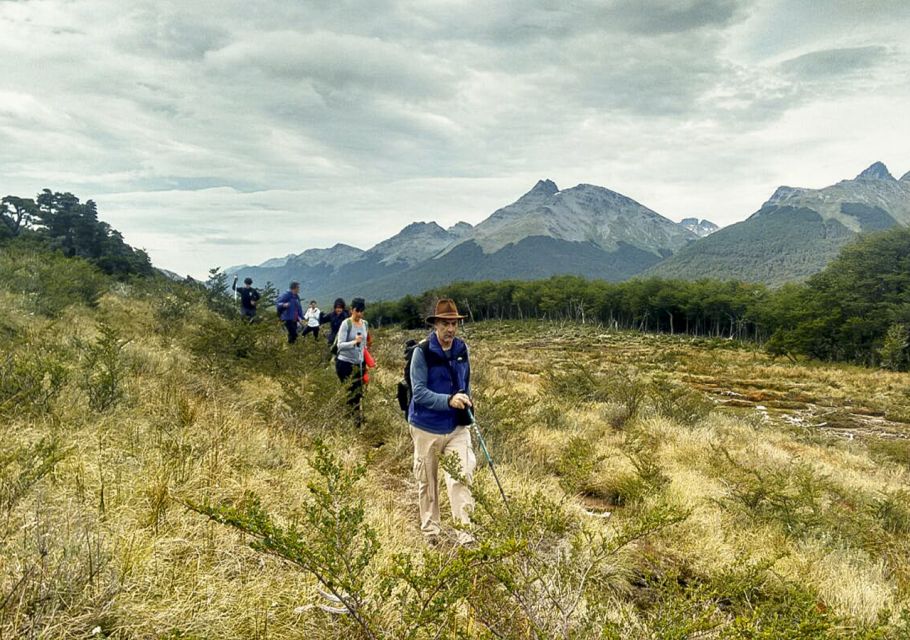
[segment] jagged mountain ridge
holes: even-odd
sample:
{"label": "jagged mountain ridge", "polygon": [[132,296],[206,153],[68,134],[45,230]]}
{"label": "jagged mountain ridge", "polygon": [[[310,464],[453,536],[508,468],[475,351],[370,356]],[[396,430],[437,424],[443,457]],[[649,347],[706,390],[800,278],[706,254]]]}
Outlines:
{"label": "jagged mountain ridge", "polygon": [[820,271],[859,233],[883,230],[898,225],[910,226],[910,172],[897,181],[883,163],[877,161],[852,179],[819,189],[779,187],[761,208],[744,221],[731,225],[683,249],[648,271],[648,275],[689,279],[707,278],[738,279],[775,285],[790,281],[802,280]]}
{"label": "jagged mountain ridge", "polygon": [[541,180],[527,193],[514,203],[498,210],[478,225],[462,242],[473,242],[480,246],[485,254],[491,254],[529,237],[545,237],[571,242],[589,242],[607,252],[616,251],[623,243],[662,256],[674,251],[697,238],[694,233],[626,196],[599,186],[583,184],[561,191],[552,180]]}
{"label": "jagged mountain ridge", "polygon": [[300,261],[292,258],[279,268],[247,267],[243,272],[261,283],[268,279],[278,284],[291,279],[301,280],[304,294],[326,300],[335,295],[363,294],[373,299],[397,297],[464,279],[527,279],[567,273],[617,280],[629,278],[697,239],[697,233],[666,218],[626,196],[602,187],[584,184],[562,191],[550,180],[542,180],[516,201],[496,211],[475,227],[463,222],[446,229],[433,222],[412,222],[399,233],[334,268],[301,275]]}

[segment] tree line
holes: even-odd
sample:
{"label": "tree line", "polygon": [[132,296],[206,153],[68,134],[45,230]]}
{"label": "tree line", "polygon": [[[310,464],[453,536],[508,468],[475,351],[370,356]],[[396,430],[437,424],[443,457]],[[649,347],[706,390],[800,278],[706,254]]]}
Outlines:
{"label": "tree line", "polygon": [[92,200],[82,201],[70,192],[60,193],[45,189],[33,199],[14,196],[6,196],[0,200],[0,243],[14,243],[18,246],[31,246],[57,252],[68,258],[82,258],[105,273],[122,279],[129,276],[149,276],[154,272],[149,256],[143,251],[129,246],[118,231],[99,219],[96,203]]}
{"label": "tree line", "polygon": [[846,247],[826,269],[804,282],[772,288],[761,284],[707,279],[695,281],[654,278],[641,278],[615,283],[572,276],[557,276],[537,281],[460,282],[419,295],[372,305],[367,315],[377,324],[399,323],[408,328],[422,327],[425,313],[432,301],[443,295],[454,298],[473,321],[534,319],[594,323],[617,329],[717,337],[758,342],[777,355],[802,356],[906,370],[910,364],[910,229],[901,228],[862,237]]}

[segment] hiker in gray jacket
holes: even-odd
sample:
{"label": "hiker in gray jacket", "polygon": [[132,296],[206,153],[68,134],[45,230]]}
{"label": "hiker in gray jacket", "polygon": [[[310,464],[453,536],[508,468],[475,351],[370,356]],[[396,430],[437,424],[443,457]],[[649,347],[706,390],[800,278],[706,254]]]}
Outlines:
{"label": "hiker in gray jacket", "polygon": [[347,403],[354,413],[357,426],[361,426],[362,422],[363,377],[364,373],[364,350],[367,346],[368,336],[368,323],[363,317],[365,309],[365,302],[363,298],[355,298],[351,305],[351,317],[343,321],[340,327],[336,339],[337,351],[335,367],[339,380],[343,383],[351,380],[348,390],[348,398]]}

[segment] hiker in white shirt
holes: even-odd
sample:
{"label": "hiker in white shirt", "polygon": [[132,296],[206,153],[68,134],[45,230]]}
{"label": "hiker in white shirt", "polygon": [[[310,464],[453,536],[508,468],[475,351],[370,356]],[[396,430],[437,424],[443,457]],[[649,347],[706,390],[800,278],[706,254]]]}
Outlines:
{"label": "hiker in white shirt", "polygon": [[314,340],[318,341],[319,330],[320,328],[321,312],[315,300],[311,300],[308,308],[304,315],[305,326],[302,333],[302,337],[304,337],[308,334],[312,333],[314,336]]}

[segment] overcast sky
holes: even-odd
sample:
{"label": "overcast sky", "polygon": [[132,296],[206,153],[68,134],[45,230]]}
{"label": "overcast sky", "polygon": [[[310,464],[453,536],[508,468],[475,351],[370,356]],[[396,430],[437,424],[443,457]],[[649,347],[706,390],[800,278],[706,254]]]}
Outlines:
{"label": "overcast sky", "polygon": [[820,187],[854,175],[878,159],[899,176],[910,169],[910,6],[908,0],[566,0],[509,2],[434,0],[210,0],[0,0],[0,192],[29,196],[46,187],[97,200],[102,217],[124,232],[127,242],[148,249],[156,265],[200,276],[211,266],[250,263],[340,241],[367,248],[414,220],[477,223],[548,176],[564,189],[584,181],[614,189],[675,220],[694,215],[727,225],[753,213],[778,185]]}

